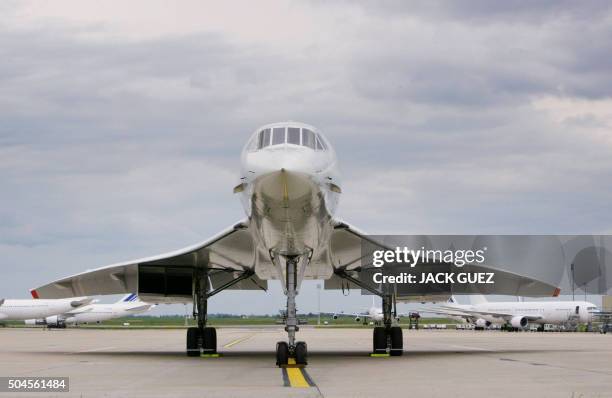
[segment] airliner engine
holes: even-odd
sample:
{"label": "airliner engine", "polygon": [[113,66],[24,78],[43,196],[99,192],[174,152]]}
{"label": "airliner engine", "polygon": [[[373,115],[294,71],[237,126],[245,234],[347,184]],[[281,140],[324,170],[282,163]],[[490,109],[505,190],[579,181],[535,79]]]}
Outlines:
{"label": "airliner engine", "polygon": [[45,319],[46,325],[51,328],[51,327],[60,328],[64,328],[66,327],[65,320],[64,318],[58,315],[53,315],[55,316],[50,316],[46,318]]}
{"label": "airliner engine", "polygon": [[525,329],[528,325],[528,321],[526,317],[522,316],[516,316],[511,319],[510,323],[512,327]]}

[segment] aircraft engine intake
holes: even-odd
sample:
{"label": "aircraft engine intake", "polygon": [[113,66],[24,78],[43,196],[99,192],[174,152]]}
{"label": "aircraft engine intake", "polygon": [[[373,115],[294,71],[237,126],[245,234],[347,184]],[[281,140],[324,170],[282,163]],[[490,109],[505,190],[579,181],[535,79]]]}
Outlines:
{"label": "aircraft engine intake", "polygon": [[528,321],[526,317],[520,316],[516,316],[512,318],[510,323],[512,327],[517,328],[525,329],[528,325]]}

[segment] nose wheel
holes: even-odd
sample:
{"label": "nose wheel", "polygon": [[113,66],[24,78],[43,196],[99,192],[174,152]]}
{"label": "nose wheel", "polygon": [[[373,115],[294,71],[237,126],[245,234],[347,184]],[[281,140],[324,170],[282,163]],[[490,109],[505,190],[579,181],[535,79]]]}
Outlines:
{"label": "nose wheel", "polygon": [[291,348],[287,342],[282,341],[277,343],[276,348],[276,365],[280,367],[285,366],[289,364],[289,359],[292,358],[294,359],[296,365],[307,365],[307,347],[306,343],[301,341],[296,343],[295,348],[294,346],[292,351]]}
{"label": "nose wheel", "polygon": [[289,348],[287,342],[281,341],[283,342],[277,342],[276,347],[276,364],[280,367],[288,364],[289,354]]}
{"label": "nose wheel", "polygon": [[296,342],[295,351],[295,358],[296,364],[301,365],[307,365],[307,346],[305,342]]}

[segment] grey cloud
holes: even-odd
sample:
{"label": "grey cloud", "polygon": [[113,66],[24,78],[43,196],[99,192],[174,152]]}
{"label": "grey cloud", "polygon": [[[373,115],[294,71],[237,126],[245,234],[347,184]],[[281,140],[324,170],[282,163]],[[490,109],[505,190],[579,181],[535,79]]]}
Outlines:
{"label": "grey cloud", "polygon": [[363,7],[364,11],[390,18],[399,17],[417,17],[438,20],[449,19],[455,21],[490,25],[502,23],[515,24],[522,24],[545,23],[551,20],[567,19],[586,21],[600,18],[612,9],[609,2],[602,0],[595,0],[579,2],[568,0],[557,1],[553,0],[526,1],[514,0],[501,2],[482,0],[471,0],[458,2],[450,0],[435,1],[419,0],[409,2],[398,0],[385,0],[374,2],[363,1],[353,2],[347,2],[340,0],[342,4]]}

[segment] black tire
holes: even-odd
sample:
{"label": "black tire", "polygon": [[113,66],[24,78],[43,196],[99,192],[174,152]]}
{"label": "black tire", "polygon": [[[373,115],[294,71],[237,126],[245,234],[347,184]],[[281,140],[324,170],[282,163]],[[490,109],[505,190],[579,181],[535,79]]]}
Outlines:
{"label": "black tire", "polygon": [[285,342],[277,342],[276,349],[276,364],[280,367],[288,364],[289,354],[289,348],[287,343]]}
{"label": "black tire", "polygon": [[307,365],[307,346],[305,342],[297,342],[295,348],[295,358],[296,364],[301,365]]}
{"label": "black tire", "polygon": [[187,329],[186,350],[187,356],[192,357],[200,356],[199,339],[199,329],[195,327],[191,327]]}
{"label": "black tire", "polygon": [[387,335],[384,327],[375,327],[373,330],[373,353],[378,354],[386,353],[387,345]]}
{"label": "black tire", "polygon": [[212,327],[205,327],[203,331],[203,340],[202,344],[203,348],[203,354],[213,354],[217,352],[217,342],[216,329]]}
{"label": "black tire", "polygon": [[401,327],[396,326],[391,328],[390,333],[391,347],[390,356],[401,356],[403,353],[403,333]]}

